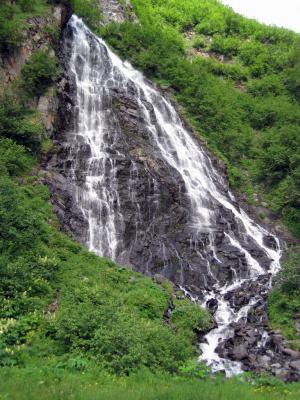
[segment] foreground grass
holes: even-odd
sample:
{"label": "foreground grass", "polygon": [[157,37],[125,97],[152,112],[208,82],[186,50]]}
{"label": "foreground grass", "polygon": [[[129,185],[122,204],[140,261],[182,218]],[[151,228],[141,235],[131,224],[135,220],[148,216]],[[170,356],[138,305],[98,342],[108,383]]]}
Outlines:
{"label": "foreground grass", "polygon": [[226,400],[239,399],[243,400],[300,399],[300,384],[285,385],[275,380],[264,379],[246,382],[246,378],[242,377],[226,380],[222,377],[211,378],[200,380],[195,378],[175,377],[168,375],[153,375],[146,371],[142,371],[129,377],[123,378],[116,378],[99,371],[83,372],[69,372],[58,368],[54,369],[26,368],[22,369],[12,368],[6,368],[1,370],[0,383],[0,400],[7,400],[48,400],[69,399],[80,400],[99,399],[108,400],[112,399],[133,400],[195,400]]}

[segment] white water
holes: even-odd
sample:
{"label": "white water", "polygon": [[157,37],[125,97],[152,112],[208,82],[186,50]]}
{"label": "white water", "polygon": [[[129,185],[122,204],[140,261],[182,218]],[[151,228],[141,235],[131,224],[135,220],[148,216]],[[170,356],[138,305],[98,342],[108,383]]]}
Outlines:
{"label": "white water", "polygon": [[[233,196],[226,191],[226,184],[214,168],[209,158],[198,142],[184,126],[172,104],[165,98],[137,71],[128,62],[124,62],[109,49],[103,40],[95,37],[77,16],[73,16],[69,23],[73,30],[73,37],[70,64],[71,72],[75,78],[77,101],[76,107],[78,112],[74,130],[71,134],[75,143],[87,142],[91,150],[83,186],[77,187],[77,202],[88,221],[89,227],[88,247],[99,255],[116,259],[117,250],[122,247],[123,218],[118,193],[114,158],[123,154],[117,154],[113,158],[108,146],[118,139],[116,132],[111,129],[114,116],[110,109],[106,107],[105,98],[111,87],[123,88],[126,92],[129,84],[134,86],[137,92],[138,103],[149,132],[162,158],[170,165],[179,172],[185,184],[187,193],[190,199],[192,216],[191,223],[197,230],[210,233],[210,238],[214,237],[216,220],[215,205],[219,205],[232,212],[239,227],[239,235],[245,238],[250,237],[268,256],[272,261],[271,272],[275,273],[280,267],[281,252],[277,238],[278,250],[272,250],[264,245],[263,238],[268,232],[253,222],[243,211],[236,208],[232,203]],[[230,324],[242,318],[246,318],[249,310],[255,304],[255,298],[237,313],[231,308],[229,302],[224,299],[225,294],[232,289],[240,287],[244,280],[237,276],[234,283],[221,287],[218,283],[206,294],[204,303],[212,297],[218,300],[218,309],[215,316],[218,326],[206,336],[206,343],[201,344],[202,358],[215,371],[225,369],[229,375],[241,372],[241,364],[222,359],[215,352],[218,343],[231,335]],[[247,279],[256,279],[266,272],[243,246],[233,232],[228,228],[227,237],[230,244],[244,253],[249,274]],[[145,105],[145,100],[153,106],[157,124],[152,122],[149,110]],[[79,168],[81,161],[79,155],[73,173],[73,180],[77,179],[76,172]],[[213,253],[217,262],[221,263],[217,256],[213,240],[211,240],[210,249]],[[208,263],[208,273],[213,274]],[[114,129],[119,129],[116,122]],[[137,224],[139,211],[137,207]],[[134,164],[132,168],[134,180]],[[134,192],[132,198],[134,202]]]}

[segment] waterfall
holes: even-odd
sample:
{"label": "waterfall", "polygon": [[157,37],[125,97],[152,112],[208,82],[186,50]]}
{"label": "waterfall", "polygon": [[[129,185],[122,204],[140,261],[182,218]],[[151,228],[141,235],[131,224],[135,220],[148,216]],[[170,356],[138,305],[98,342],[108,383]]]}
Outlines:
{"label": "waterfall", "polygon": [[[216,351],[218,344],[232,335],[231,323],[247,318],[248,313],[259,299],[259,294],[236,312],[225,295],[251,281],[259,281],[261,276],[270,275],[265,286],[269,287],[271,277],[280,267],[281,250],[278,240],[257,224],[242,210],[237,206],[233,195],[229,192],[226,181],[215,166],[200,142],[180,118],[171,102],[161,94],[159,90],[128,63],[124,62],[111,51],[104,41],[92,34],[79,18],[73,15],[68,24],[64,40],[64,52],[66,56],[68,73],[71,81],[73,101],[70,128],[65,134],[64,155],[61,166],[72,188],[73,201],[80,210],[88,228],[80,240],[99,256],[109,257],[118,262],[132,265],[137,269],[152,275],[157,271],[172,279],[187,292],[192,288],[199,289],[196,295],[191,295],[205,306],[212,298],[216,303],[215,319],[218,326],[210,332],[200,346],[202,353],[201,358],[215,371],[225,369],[229,374],[241,372],[241,363],[221,358]],[[181,220],[174,222],[180,210]]]}

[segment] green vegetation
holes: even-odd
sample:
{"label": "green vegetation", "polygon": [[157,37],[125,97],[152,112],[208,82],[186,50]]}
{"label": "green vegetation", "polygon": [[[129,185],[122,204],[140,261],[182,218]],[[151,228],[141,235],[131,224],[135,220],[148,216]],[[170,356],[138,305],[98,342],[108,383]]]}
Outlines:
{"label": "green vegetation", "polygon": [[45,0],[20,0],[14,1],[6,0],[2,0],[0,4],[0,52],[6,52],[12,51],[16,48],[20,47],[23,39],[22,32],[27,26],[27,19],[34,16],[46,15],[48,10]]}
{"label": "green vegetation", "polygon": [[99,24],[102,18],[101,12],[99,8],[99,2],[96,0],[47,0],[47,3],[52,4],[64,4],[70,7],[75,14],[80,17],[88,24],[90,28],[95,30],[99,28]]}
{"label": "green vegetation", "polygon": [[73,10],[75,14],[83,19],[92,29],[96,29],[99,28],[99,23],[102,18],[101,13],[99,9],[99,2],[96,0],[70,0],[70,3]]}
{"label": "green vegetation", "polygon": [[34,53],[29,60],[24,66],[22,70],[23,87],[26,94],[32,97],[39,96],[45,92],[47,88],[53,85],[58,76],[58,69],[57,62],[55,58],[50,56],[48,51],[40,50]]}
{"label": "green vegetation", "polygon": [[13,1],[9,0],[1,0],[0,5],[0,53],[8,53],[20,47],[23,41],[23,37],[22,33],[28,26],[28,19],[32,17],[41,16],[46,16],[50,14],[50,10],[49,5],[64,4],[69,5],[76,14],[82,18],[94,29],[99,28],[99,22],[101,19],[101,13],[99,9],[97,0],[17,0]]}
{"label": "green vegetation", "polygon": [[105,400],[197,400],[230,400],[234,399],[253,400],[283,400],[288,399],[295,400],[299,398],[300,390],[298,383],[286,385],[274,379],[247,377],[226,380],[221,376],[214,378],[203,379],[188,377],[182,375],[176,377],[165,374],[152,374],[144,369],[129,377],[115,378],[102,371],[92,370],[77,370],[75,364],[67,370],[59,368],[54,369],[33,367],[27,369],[7,368],[2,369],[0,380],[0,392],[3,398],[9,400],[59,400],[63,399],[90,400],[98,399]]}
{"label": "green vegetation", "polygon": [[213,0],[132,0],[141,24],[129,23],[113,24],[100,30],[101,34],[121,56],[128,59],[138,68],[165,88],[169,88],[183,108],[183,113],[192,123],[214,152],[226,162],[231,185],[246,193],[250,187],[261,193],[271,209],[279,215],[295,235],[300,235],[300,187],[299,174],[300,146],[299,123],[300,119],[299,90],[300,41],[299,35],[285,29],[269,27],[235,14],[231,9]]}
{"label": "green vegetation", "polygon": [[300,269],[300,247],[297,246],[290,249],[289,254],[283,269],[276,278],[275,287],[269,299],[269,313],[272,325],[276,329],[281,330],[285,337],[290,340],[291,345],[300,350]]}
{"label": "green vegetation", "polygon": [[15,91],[7,88],[0,95],[0,138],[8,138],[20,145],[24,145],[33,150],[37,149],[38,146],[41,139],[43,128],[39,120],[37,113],[27,106],[23,100],[19,95],[19,90]]}

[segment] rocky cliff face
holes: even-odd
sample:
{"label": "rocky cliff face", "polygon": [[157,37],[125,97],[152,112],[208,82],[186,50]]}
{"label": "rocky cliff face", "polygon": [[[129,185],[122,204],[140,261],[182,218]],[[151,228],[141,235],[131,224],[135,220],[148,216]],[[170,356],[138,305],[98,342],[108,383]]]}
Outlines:
{"label": "rocky cliff face", "polygon": [[[20,76],[21,70],[24,65],[30,58],[33,53],[39,50],[50,50],[50,55],[55,58],[55,51],[53,47],[54,40],[53,35],[57,34],[59,36],[61,31],[67,22],[70,16],[71,10],[67,7],[63,5],[58,5],[52,8],[52,13],[46,17],[38,17],[30,18],[27,22],[27,28],[23,30],[22,46],[9,53],[0,55],[0,78],[4,85],[8,85]],[[32,106],[38,110],[43,124],[44,124],[47,136],[52,136],[56,125],[57,117],[57,112],[59,104],[54,86],[47,94],[33,100]]]}
{"label": "rocky cliff face", "polygon": [[11,82],[18,77],[24,64],[27,62],[34,51],[48,49],[51,45],[53,40],[51,31],[54,32],[59,32],[67,21],[70,15],[70,11],[66,6],[59,5],[54,7],[50,16],[44,17],[36,17],[32,18],[27,21],[28,27],[24,29],[22,43],[21,47],[10,53],[3,55],[0,54],[1,76],[5,84]]}
{"label": "rocky cliff face", "polygon": [[123,22],[126,20],[136,20],[136,15],[135,17],[134,11],[131,4],[129,0],[120,1],[118,0],[98,0],[100,8],[103,14],[104,19],[104,23],[113,22],[111,21],[119,22]]}
{"label": "rocky cliff face", "polygon": [[[159,107],[165,115],[166,123],[174,124],[172,112],[159,93],[153,97],[153,105],[131,80],[124,81],[113,71],[104,45],[99,54],[98,43],[91,36],[89,53],[74,55],[74,29],[69,25],[64,34],[62,53],[65,75],[62,82],[60,116],[61,125],[56,138],[58,151],[47,164],[54,178],[50,181],[55,206],[63,227],[91,249],[101,255],[112,257],[120,263],[133,266],[137,270],[150,275],[160,274],[198,294],[205,288],[210,288],[216,282],[223,284],[231,282],[234,276],[247,277],[249,273],[246,251],[266,272],[272,263],[269,257],[246,233],[232,212],[224,207],[208,194],[206,198],[198,200],[209,213],[214,213],[212,227],[195,228],[191,208],[191,198],[186,192],[186,181],[174,163],[170,163],[163,155],[156,140],[151,137],[151,125],[162,135],[159,118],[154,108]],[[82,94],[78,87],[87,67],[84,62],[90,62],[95,87],[91,88],[95,104],[90,104],[90,92]],[[226,183],[220,170],[218,176],[212,177],[222,196],[228,196]],[[227,236],[232,230],[244,249],[235,246]],[[110,193],[102,194],[102,187],[115,194],[114,204],[103,206],[103,202],[109,202]],[[94,159],[95,146],[105,153],[105,161]],[[95,137],[86,140],[81,130],[87,128],[94,131]],[[206,154],[195,153],[195,157],[203,157],[203,164],[210,168],[210,160]],[[84,196],[98,196],[100,206],[86,200]],[[109,237],[110,232],[102,233],[101,225],[110,230],[118,229],[114,237]],[[103,180],[91,189],[90,181],[103,175]],[[85,113],[84,127],[79,120],[81,112]],[[269,246],[277,247],[271,237]],[[111,213],[114,219],[113,224],[109,227]],[[181,157],[176,151],[173,147],[174,157]],[[74,62],[74,70],[70,72],[70,64]],[[115,245],[108,242],[117,241]]]}

